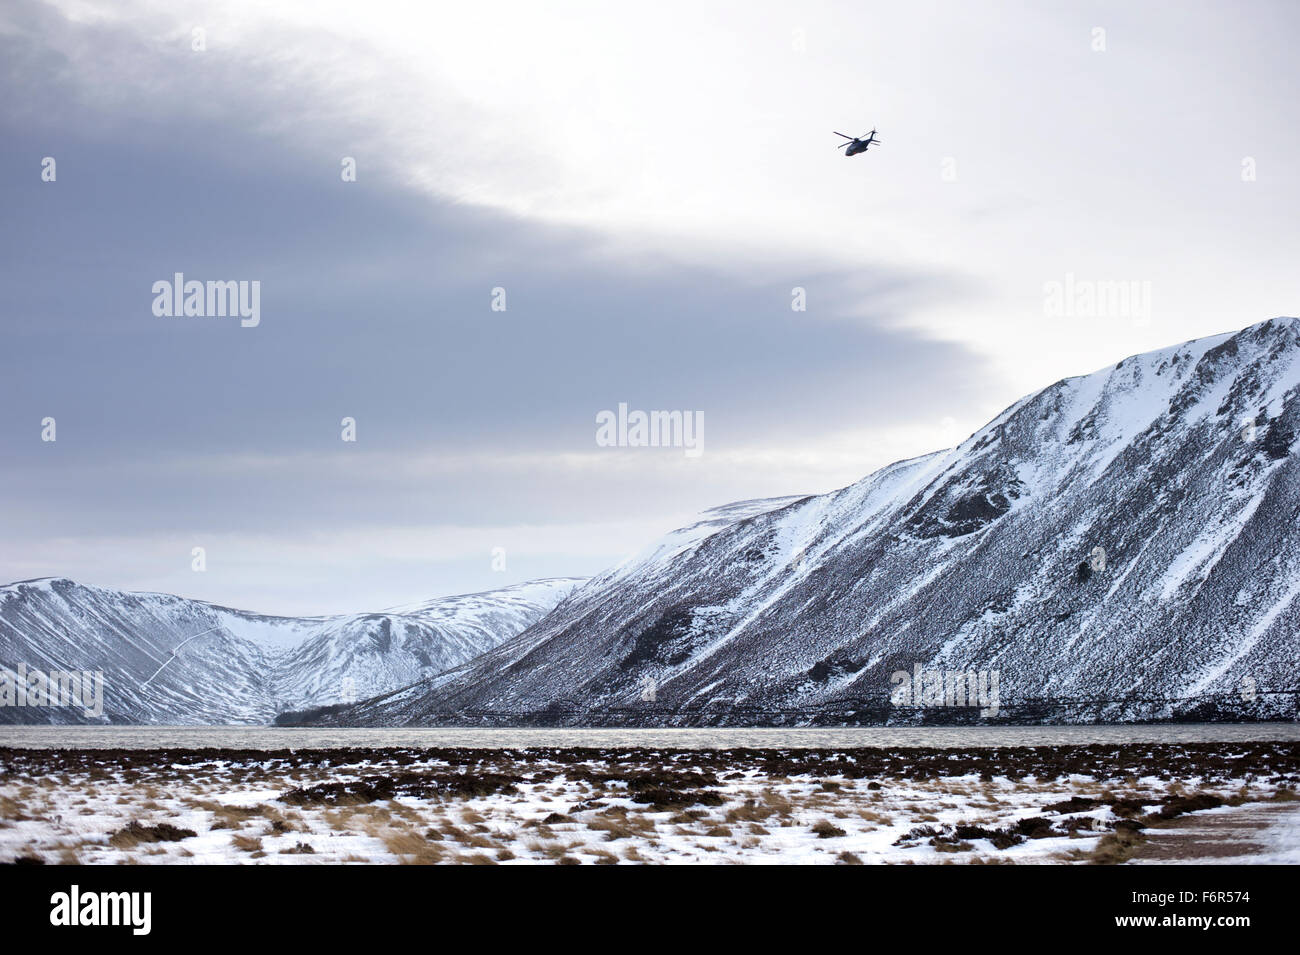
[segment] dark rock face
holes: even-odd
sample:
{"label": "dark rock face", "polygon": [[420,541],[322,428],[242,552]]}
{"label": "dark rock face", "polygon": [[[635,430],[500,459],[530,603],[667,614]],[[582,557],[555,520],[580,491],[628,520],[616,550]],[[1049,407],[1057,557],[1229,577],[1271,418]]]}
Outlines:
{"label": "dark rock face", "polygon": [[1271,460],[1282,460],[1290,454],[1294,440],[1294,435],[1290,428],[1279,420],[1275,420],[1270,425],[1261,444],[1261,449]]}
{"label": "dark rock face", "polygon": [[[338,715],[339,723],[796,724],[872,722],[1092,721],[1294,718],[1300,674],[1300,479],[1293,437],[1300,424],[1300,320],[1276,319],[1244,330],[1129,358],[1092,375],[1064,380],[1021,400],[953,450],[899,462],[835,493],[772,504],[737,505],[667,537],[637,558],[594,579],[530,630],[465,666]],[[918,669],[998,675],[999,716],[981,717],[973,707],[902,707],[892,701],[893,675]],[[640,698],[647,680],[657,687],[653,702]]]}
{"label": "dark rock face", "polygon": [[640,632],[634,639],[632,650],[623,660],[621,665],[623,669],[632,669],[653,662],[675,665],[689,659],[691,649],[689,641],[692,616],[689,610],[675,608],[665,612],[655,623]]}

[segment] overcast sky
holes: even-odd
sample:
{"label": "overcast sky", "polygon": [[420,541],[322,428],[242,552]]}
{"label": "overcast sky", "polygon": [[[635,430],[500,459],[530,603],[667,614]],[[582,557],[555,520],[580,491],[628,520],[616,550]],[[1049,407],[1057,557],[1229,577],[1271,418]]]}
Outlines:
{"label": "overcast sky", "polygon": [[[891,461],[953,444],[1025,393],[1142,351],[1300,311],[1296,210],[1300,208],[1300,71],[1294,54],[1300,10],[1294,3],[798,3],[514,4],[17,2],[0,9],[0,276],[0,581],[61,574],[99,585],[171,592],[267,613],[355,612],[538,577],[594,574],[704,508],[738,499],[833,490]],[[189,279],[260,281],[260,320],[154,316],[152,284],[179,271]],[[618,406],[702,413],[705,450],[598,447],[595,415]],[[1059,314],[1048,304],[1050,283],[1135,282],[1128,307]],[[875,126],[883,145],[846,160],[832,129],[858,135]],[[357,441],[341,440],[343,417],[356,418]],[[806,289],[807,311],[791,310],[793,288]],[[505,288],[506,311],[491,310],[493,288]],[[57,441],[42,441],[44,418],[55,418]],[[193,547],[205,548],[206,571],[192,570]],[[343,158],[356,159],[356,181],[343,181]]]}

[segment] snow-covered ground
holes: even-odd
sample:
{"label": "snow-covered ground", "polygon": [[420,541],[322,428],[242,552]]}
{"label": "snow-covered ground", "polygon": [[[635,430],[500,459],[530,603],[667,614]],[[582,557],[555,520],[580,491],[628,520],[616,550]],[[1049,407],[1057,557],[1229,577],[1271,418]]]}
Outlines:
{"label": "snow-covered ground", "polygon": [[0,750],[0,860],[28,859],[54,863],[785,863],[1078,863],[1127,860],[1192,820],[1262,807],[1269,821],[1253,844],[1275,861],[1296,861],[1300,840],[1294,796],[1300,757],[1292,744],[1255,743],[1220,752],[1177,744],[1102,751],[1097,747],[984,750],[806,751],[537,750],[93,751]]}
{"label": "snow-covered ground", "polygon": [[1145,844],[1132,861],[1143,864],[1300,864],[1300,803],[1271,801],[1210,809],[1181,818],[1167,828],[1149,830]]}

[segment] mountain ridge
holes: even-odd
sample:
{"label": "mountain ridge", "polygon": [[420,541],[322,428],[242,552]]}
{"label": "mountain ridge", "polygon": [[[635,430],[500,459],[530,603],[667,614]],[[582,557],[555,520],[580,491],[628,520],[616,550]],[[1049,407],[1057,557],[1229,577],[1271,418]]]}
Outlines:
{"label": "mountain ridge", "polygon": [[1300,509],[1300,478],[1292,451],[1300,420],[1300,321],[1288,317],[1135,355],[1086,375],[1065,378],[1020,399],[955,447],[886,466],[847,487],[750,514],[674,546],[675,531],[631,561],[593,578],[537,624],[476,660],[331,717],[337,724],[400,725],[428,723],[661,724],[973,721],[974,707],[898,706],[891,677],[914,669],[999,674],[1003,718],[1063,722],[1215,718],[1290,718],[1300,671],[1300,545],[1294,532]]}
{"label": "mountain ridge", "polygon": [[[424,673],[441,671],[481,653],[525,628],[563,599],[582,578],[550,578],[479,593],[456,595],[371,613],[294,617],[257,613],[163,593],[122,591],[82,584],[65,577],[42,577],[0,585],[0,669],[13,674],[20,664],[35,670],[103,671],[105,691],[104,720],[131,723],[267,723],[280,712],[346,702],[346,697],[363,698],[409,683]],[[93,722],[76,708],[0,706],[0,722]]]}

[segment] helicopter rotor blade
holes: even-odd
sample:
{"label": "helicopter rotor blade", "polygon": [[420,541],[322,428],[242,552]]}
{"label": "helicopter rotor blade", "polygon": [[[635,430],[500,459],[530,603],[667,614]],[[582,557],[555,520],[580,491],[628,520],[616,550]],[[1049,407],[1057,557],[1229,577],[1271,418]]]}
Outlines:
{"label": "helicopter rotor blade", "polygon": [[837,131],[833,131],[835,135],[838,135],[848,140],[852,140],[855,138],[842,133]]}

